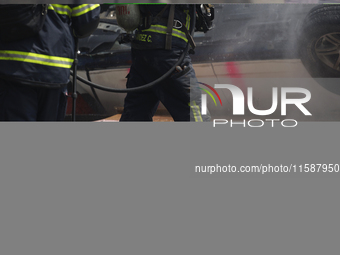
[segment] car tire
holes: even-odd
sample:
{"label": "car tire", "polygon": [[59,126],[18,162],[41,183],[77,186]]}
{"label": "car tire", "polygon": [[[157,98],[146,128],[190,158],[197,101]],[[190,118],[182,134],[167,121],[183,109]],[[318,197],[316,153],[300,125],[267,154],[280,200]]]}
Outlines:
{"label": "car tire", "polygon": [[340,77],[340,5],[321,5],[315,7],[308,13],[303,22],[301,29],[300,37],[298,45],[299,53],[302,62],[311,76],[315,78],[329,78]]}

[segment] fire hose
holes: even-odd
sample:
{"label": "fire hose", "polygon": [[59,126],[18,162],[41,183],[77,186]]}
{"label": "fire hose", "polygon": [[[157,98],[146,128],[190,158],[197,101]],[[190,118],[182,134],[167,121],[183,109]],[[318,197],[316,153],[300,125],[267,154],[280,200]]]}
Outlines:
{"label": "fire hose", "polygon": [[[75,75],[77,79],[85,84],[94,88],[108,92],[121,93],[134,92],[138,92],[143,91],[149,89],[159,83],[166,79],[175,71],[176,67],[180,65],[183,61],[185,57],[189,50],[190,45],[189,42],[188,42],[186,47],[179,59],[172,68],[171,68],[164,74],[157,79],[152,82],[149,83],[135,88],[119,89],[108,87],[103,86],[89,81],[78,75]],[[195,29],[195,22],[196,8],[194,4],[193,6],[192,12],[191,19],[191,31],[190,33],[192,37]],[[74,72],[71,71],[71,74],[74,78]]]}

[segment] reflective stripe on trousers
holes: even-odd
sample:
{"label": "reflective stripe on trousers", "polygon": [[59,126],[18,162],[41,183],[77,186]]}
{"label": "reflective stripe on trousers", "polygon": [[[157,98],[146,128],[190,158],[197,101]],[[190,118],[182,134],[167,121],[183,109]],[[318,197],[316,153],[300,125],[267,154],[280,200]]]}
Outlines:
{"label": "reflective stripe on trousers", "polygon": [[197,105],[195,101],[192,101],[189,105],[193,114],[193,115],[195,122],[203,122],[202,115],[201,117],[200,107]]}

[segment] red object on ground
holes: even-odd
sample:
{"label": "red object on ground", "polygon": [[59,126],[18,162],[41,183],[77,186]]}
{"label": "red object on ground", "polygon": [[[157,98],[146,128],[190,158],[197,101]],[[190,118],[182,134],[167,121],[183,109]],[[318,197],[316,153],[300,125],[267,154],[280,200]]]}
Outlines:
{"label": "red object on ground", "polygon": [[[91,114],[95,114],[95,112],[93,110],[83,98],[81,95],[82,94],[77,93],[78,96],[76,100],[76,114],[81,115]],[[72,114],[72,109],[73,101],[72,97],[68,97],[67,108],[66,113],[67,115]]]}

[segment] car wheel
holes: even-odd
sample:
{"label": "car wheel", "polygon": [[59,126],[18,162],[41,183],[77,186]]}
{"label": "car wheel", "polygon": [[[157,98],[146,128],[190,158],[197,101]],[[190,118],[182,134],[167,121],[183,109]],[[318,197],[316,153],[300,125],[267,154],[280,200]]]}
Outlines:
{"label": "car wheel", "polygon": [[302,25],[301,36],[299,40],[299,52],[302,62],[312,77],[321,78],[340,77],[340,5],[322,5],[314,8],[307,15]]}

